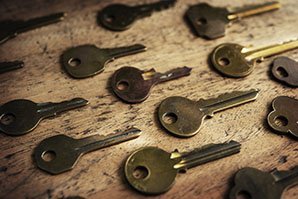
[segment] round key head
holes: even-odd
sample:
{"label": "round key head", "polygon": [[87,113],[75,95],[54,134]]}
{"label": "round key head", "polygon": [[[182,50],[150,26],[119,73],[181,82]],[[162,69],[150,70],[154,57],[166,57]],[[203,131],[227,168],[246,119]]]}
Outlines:
{"label": "round key head", "polygon": [[272,73],[275,78],[291,86],[298,87],[298,63],[295,61],[287,57],[277,57],[273,62]]}
{"label": "round key head", "polygon": [[179,158],[171,159],[171,154],[163,150],[156,147],[144,147],[131,154],[127,160],[125,164],[125,175],[127,180],[132,187],[141,192],[147,194],[160,194],[165,192],[169,190],[173,184],[175,180],[177,174],[177,170],[173,166],[180,161]]}
{"label": "round key head", "polygon": [[227,76],[232,77],[238,78],[240,77],[244,77],[248,75],[252,72],[255,62],[255,60],[253,60],[249,61],[245,59],[245,55],[242,52],[243,46],[236,44],[229,43],[225,43],[220,45],[215,48],[211,55],[211,61],[214,67],[221,73]]}

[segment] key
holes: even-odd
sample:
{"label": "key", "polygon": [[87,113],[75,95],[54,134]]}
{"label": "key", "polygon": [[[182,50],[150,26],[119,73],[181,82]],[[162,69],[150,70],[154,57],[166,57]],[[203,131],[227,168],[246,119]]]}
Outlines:
{"label": "key", "polygon": [[234,181],[235,185],[230,192],[230,199],[237,199],[237,196],[245,195],[247,198],[256,199],[281,199],[283,192],[289,188],[294,186],[298,184],[298,166],[295,166],[293,169],[285,171],[279,171],[275,169],[271,173],[261,171],[257,169],[248,167],[241,169],[237,172]]}
{"label": "key", "polygon": [[165,73],[161,73],[157,72],[153,68],[147,71],[143,71],[137,68],[133,67],[122,67],[114,73],[111,79],[111,84],[113,92],[121,99],[126,102],[131,103],[139,103],[146,100],[150,94],[150,89],[157,84],[167,81],[190,75],[191,68],[185,67],[180,68],[176,68]]}
{"label": "key", "polygon": [[251,5],[238,8],[233,8],[229,9],[220,7],[214,7],[206,3],[200,3],[196,5],[190,6],[186,13],[186,15],[190,23],[197,35],[206,38],[210,39],[214,39],[225,36],[225,31],[226,25],[230,24],[230,23],[243,18],[275,10],[280,8],[281,6],[279,2],[269,2],[263,4]]}
{"label": "key", "polygon": [[164,9],[166,9],[175,5],[176,1],[177,0],[161,0],[161,1],[154,3],[142,5],[134,6],[130,6],[122,4],[113,4],[109,6],[108,6],[98,13],[98,22],[104,27],[110,30],[117,31],[123,31],[129,29],[136,20],[145,17],[149,16],[155,11],[160,11]]}
{"label": "key", "polygon": [[273,62],[272,73],[275,78],[289,85],[294,87],[298,87],[298,62],[287,57],[277,57]]}
{"label": "key", "polygon": [[213,114],[219,111],[234,107],[251,101],[254,101],[257,97],[259,90],[252,89],[247,91],[235,91],[230,93],[226,93],[221,95],[216,98],[206,99],[208,100],[202,99],[198,101],[193,101],[189,99],[182,97],[177,96],[169,97],[162,101],[159,107],[158,112],[158,117],[161,124],[166,130],[175,135],[181,137],[189,137],[193,136],[198,133],[202,125],[203,120],[207,117],[213,117]]}
{"label": "key", "polygon": [[56,13],[54,14],[53,14],[37,18],[30,19],[26,21],[19,20],[15,21],[9,20],[0,22],[0,44],[1,44],[14,37],[21,33],[44,26],[62,21],[66,15],[65,13]]}
{"label": "key", "polygon": [[131,154],[126,161],[124,170],[125,172],[125,176],[129,184],[138,191],[147,194],[160,194],[169,190],[173,185],[178,172],[186,172],[187,169],[216,160],[241,152],[240,151],[241,144],[235,141],[231,141],[227,143],[205,145],[201,148],[198,148],[190,152],[179,153],[176,149],[173,153],[169,153],[157,147],[143,147]]}
{"label": "key", "polygon": [[84,45],[72,48],[66,51],[62,56],[62,61],[64,68],[69,75],[75,78],[85,78],[96,75],[96,74],[100,73],[104,70],[106,63],[110,62],[119,57],[125,56],[146,51],[146,46],[139,44],[135,44],[135,45],[117,48],[112,48],[100,49],[93,45]]}
{"label": "key", "polygon": [[245,47],[237,44],[231,43],[225,43],[218,46],[214,50],[211,55],[211,61],[214,67],[221,73],[229,77],[236,77],[234,78],[244,77],[252,73],[254,67],[257,61],[261,61],[265,58],[271,56],[290,50],[294,49],[298,47],[298,40],[290,41],[273,45],[257,48],[249,47]]}
{"label": "key", "polygon": [[92,151],[117,144],[137,138],[141,135],[141,130],[135,128],[131,128],[124,132],[120,133],[112,134],[107,136],[95,135],[87,137],[80,139],[74,139],[68,136],[62,134],[47,138],[40,143],[35,149],[34,154],[34,158],[39,168],[49,173],[54,174],[59,174],[67,171],[73,169],[78,160],[82,155]]}
{"label": "key", "polygon": [[49,117],[54,116],[61,112],[66,111],[87,105],[88,101],[82,98],[75,98],[69,101],[65,101],[58,103],[50,103],[52,102],[44,103],[36,103],[29,100],[21,99],[14,100],[6,103],[0,106],[0,131],[1,131],[8,135],[15,136],[22,135],[30,132],[34,130],[42,119]]}
{"label": "key", "polygon": [[298,138],[298,114],[297,116],[298,110],[298,100],[296,99],[285,96],[280,96],[276,98],[272,101],[272,105],[273,111],[269,113],[267,119],[269,126],[275,130],[276,131],[283,134],[291,134],[296,137]]}
{"label": "key", "polygon": [[22,68],[24,66],[24,62],[22,61],[15,61],[11,62],[0,62],[0,74],[14,70]]}

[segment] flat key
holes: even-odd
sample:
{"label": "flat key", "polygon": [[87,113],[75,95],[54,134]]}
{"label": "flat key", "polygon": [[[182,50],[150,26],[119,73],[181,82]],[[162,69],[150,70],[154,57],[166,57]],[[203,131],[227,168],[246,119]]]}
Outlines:
{"label": "flat key", "polygon": [[248,91],[235,91],[230,93],[226,93],[215,98],[204,100],[206,99],[201,99],[198,101],[193,101],[189,99],[182,97],[177,96],[169,97],[162,101],[159,107],[158,112],[158,117],[160,122],[165,129],[171,133],[177,136],[182,137],[189,137],[193,136],[198,133],[202,125],[203,120],[207,117],[213,117],[213,114],[219,111],[234,107],[251,101],[254,101],[257,97],[259,91],[255,89],[252,89]]}
{"label": "flat key", "polygon": [[278,9],[281,7],[280,2],[268,2],[268,3],[253,5],[237,8],[230,8],[214,7],[206,3],[201,3],[192,6],[187,10],[186,15],[189,20],[190,24],[194,29],[197,35],[206,38],[210,39],[214,39],[225,36],[225,29],[227,25],[236,20],[237,20],[254,15],[260,14]]}
{"label": "flat key", "polygon": [[22,135],[30,132],[35,129],[41,120],[48,117],[55,116],[61,112],[66,111],[80,107],[85,105],[89,102],[82,98],[75,98],[69,101],[65,101],[58,103],[36,103],[29,100],[21,99],[14,100],[6,103],[0,106],[0,131],[1,131],[8,135],[15,136]]}
{"label": "flat key", "polygon": [[252,73],[254,67],[257,61],[261,61],[265,58],[288,51],[294,49],[298,47],[298,40],[290,41],[273,45],[262,47],[261,48],[247,47],[232,43],[225,43],[220,45],[215,48],[211,55],[211,61],[214,67],[221,73],[226,76],[231,77],[239,78],[240,77],[244,77]]}
{"label": "flat key", "polygon": [[111,79],[111,84],[113,92],[121,99],[126,102],[131,103],[139,103],[146,100],[150,96],[150,91],[154,85],[167,81],[168,81],[190,75],[191,68],[185,67],[180,68],[176,68],[165,73],[159,73],[154,70],[156,69],[152,69],[145,71],[139,70],[138,68],[132,67],[122,67],[114,73]]}
{"label": "flat key", "polygon": [[298,87],[298,62],[287,57],[277,57],[273,62],[272,73],[274,77],[282,82],[286,83],[286,84],[294,87]]}
{"label": "flat key", "polygon": [[281,171],[275,170],[269,173],[261,171],[257,169],[248,167],[241,169],[236,173],[234,180],[235,185],[230,192],[230,199],[236,199],[242,194],[247,196],[252,199],[281,199],[284,191],[291,187],[292,187],[298,184],[298,165],[292,169],[285,171]]}
{"label": "flat key", "polygon": [[113,134],[106,136],[95,135],[80,139],[74,139],[62,134],[47,138],[40,143],[35,149],[34,154],[34,158],[39,168],[49,173],[54,174],[59,174],[67,171],[73,169],[76,164],[78,160],[82,155],[92,151],[107,147],[127,141],[137,138],[141,135],[141,130],[135,128],[131,128],[124,132],[120,133]]}
{"label": "flat key", "polygon": [[66,15],[65,13],[56,13],[54,14],[53,14],[37,18],[30,19],[26,21],[20,21],[22,20],[14,21],[1,21],[0,24],[0,44],[1,44],[14,37],[21,33],[34,29],[44,26],[62,21]]}
{"label": "flat key", "polygon": [[298,100],[296,99],[285,96],[280,96],[275,98],[272,102],[272,106],[273,110],[268,115],[267,120],[270,127],[276,131],[283,134],[291,134],[296,137],[298,138]]}
{"label": "flat key", "polygon": [[24,62],[22,61],[15,61],[11,62],[0,62],[0,74],[14,70],[22,68],[24,66]]}
{"label": "flat key", "polygon": [[175,5],[176,1],[177,0],[163,0],[158,2],[150,4],[141,5],[135,6],[130,6],[122,4],[113,4],[109,6],[108,6],[99,12],[98,17],[98,22],[104,27],[110,30],[117,31],[123,31],[129,29],[136,20],[145,17],[149,16],[155,11],[160,11],[168,8]]}
{"label": "flat key", "polygon": [[84,45],[72,48],[66,51],[62,56],[62,63],[64,68],[69,75],[75,78],[85,78],[96,75],[96,74],[100,73],[104,70],[106,63],[110,62],[119,57],[126,56],[137,53],[146,51],[146,46],[139,44],[135,44],[135,45],[123,47],[115,48],[100,49],[93,45]]}
{"label": "flat key", "polygon": [[169,190],[173,185],[178,172],[182,172],[193,167],[226,157],[240,152],[241,144],[235,141],[231,141],[227,143],[217,144],[210,144],[186,153],[179,153],[176,149],[173,153],[169,153],[157,147],[147,147],[141,148],[129,156],[125,164],[125,176],[129,184],[138,191],[147,194],[160,194]]}

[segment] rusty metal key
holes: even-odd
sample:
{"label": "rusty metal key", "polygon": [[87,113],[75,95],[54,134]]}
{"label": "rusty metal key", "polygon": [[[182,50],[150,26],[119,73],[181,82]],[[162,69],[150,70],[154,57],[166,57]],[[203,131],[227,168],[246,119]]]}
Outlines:
{"label": "rusty metal key", "polygon": [[14,70],[22,68],[24,66],[24,62],[22,61],[14,61],[10,62],[0,62],[0,74]]}
{"label": "rusty metal key", "polygon": [[59,113],[65,111],[77,108],[85,105],[89,102],[82,98],[75,98],[69,101],[65,101],[58,103],[50,103],[52,102],[44,103],[36,103],[29,100],[21,99],[14,100],[6,103],[0,106],[0,131],[1,131],[8,135],[15,135],[13,136],[22,135],[28,133],[35,129],[41,120],[48,117],[55,116]]}
{"label": "rusty metal key", "polygon": [[272,73],[275,78],[289,85],[294,87],[298,87],[298,62],[287,57],[277,57],[273,62],[273,66],[271,70]]}
{"label": "rusty metal key", "polygon": [[87,137],[80,139],[74,139],[68,136],[62,134],[47,138],[40,143],[34,150],[34,158],[38,167],[43,170],[49,173],[54,174],[59,174],[67,171],[72,169],[82,155],[92,151],[107,147],[127,141],[137,138],[141,135],[141,130],[135,128],[131,128],[124,132],[112,134],[107,136],[95,135]]}
{"label": "rusty metal key", "polygon": [[143,71],[137,68],[133,67],[122,67],[114,73],[111,79],[111,85],[114,93],[121,99],[126,102],[131,103],[139,103],[147,99],[153,86],[157,84],[186,76],[190,75],[191,68],[185,67],[180,68],[176,68],[164,73],[160,73],[155,71],[155,69],[151,69],[146,71]]}

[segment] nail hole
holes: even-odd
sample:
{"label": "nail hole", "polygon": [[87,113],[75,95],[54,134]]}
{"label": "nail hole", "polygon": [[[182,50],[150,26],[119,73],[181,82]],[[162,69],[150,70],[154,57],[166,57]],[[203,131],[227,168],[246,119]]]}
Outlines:
{"label": "nail hole", "polygon": [[237,195],[236,199],[252,199],[252,197],[250,193],[246,191],[240,191]]}
{"label": "nail hole", "polygon": [[135,168],[133,172],[133,177],[137,179],[142,179],[146,178],[149,174],[149,172],[147,168],[143,166],[139,166]]}
{"label": "nail hole", "polygon": [[123,91],[128,89],[129,85],[127,81],[121,81],[117,83],[117,89],[121,91]]}
{"label": "nail hole", "polygon": [[206,18],[200,18],[197,20],[197,24],[200,25],[206,25],[207,23],[207,22]]}
{"label": "nail hole", "polygon": [[9,125],[13,123],[14,122],[16,118],[15,115],[14,115],[10,113],[6,114],[4,114],[1,118],[0,120],[1,124],[5,125]]}
{"label": "nail hole", "polygon": [[168,124],[173,124],[177,122],[178,118],[176,114],[174,113],[167,113],[162,117],[164,118],[162,118],[165,123]]}
{"label": "nail hole", "polygon": [[115,20],[115,16],[113,15],[105,15],[104,17],[106,22],[111,23]]}
{"label": "nail hole", "polygon": [[274,120],[274,122],[277,126],[282,127],[284,127],[288,125],[288,119],[286,117],[282,116],[277,116]]}
{"label": "nail hole", "polygon": [[220,58],[219,61],[218,61],[221,66],[226,66],[230,64],[230,60],[228,58],[224,57],[222,58]]}
{"label": "nail hole", "polygon": [[281,66],[277,68],[276,71],[279,76],[284,77],[288,77],[289,75],[286,70],[282,67]]}
{"label": "nail hole", "polygon": [[41,157],[42,157],[42,158],[45,162],[49,162],[53,161],[56,157],[56,153],[53,151],[47,151],[43,153]]}
{"label": "nail hole", "polygon": [[79,66],[81,64],[81,60],[77,58],[71,58],[68,63],[69,63],[70,66],[75,67]]}

